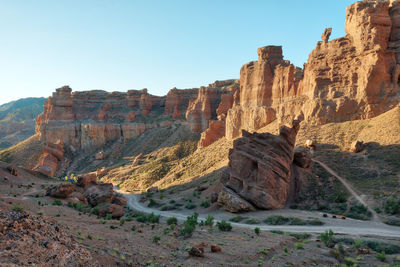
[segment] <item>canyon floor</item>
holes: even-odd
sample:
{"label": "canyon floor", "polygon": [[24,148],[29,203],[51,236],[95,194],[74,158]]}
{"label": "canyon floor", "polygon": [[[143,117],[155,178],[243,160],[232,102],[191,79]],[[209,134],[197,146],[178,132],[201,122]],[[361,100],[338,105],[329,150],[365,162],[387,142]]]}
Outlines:
{"label": "canyon floor", "polygon": [[[216,226],[197,225],[191,237],[184,237],[179,234],[183,226],[183,219],[192,214],[195,210],[175,211],[178,222],[172,225],[167,224],[168,215],[148,221],[140,219],[141,214],[136,211],[128,211],[121,220],[108,220],[70,207],[66,201],[45,196],[45,189],[56,181],[17,167],[18,176],[11,175],[5,168],[7,164],[2,163],[0,171],[1,219],[8,209],[27,215],[34,219],[38,217],[48,222],[57,225],[78,245],[86,249],[91,255],[90,264],[108,266],[285,266],[332,266],[342,264],[356,264],[368,266],[394,265],[400,263],[400,237],[388,237],[386,233],[379,235],[380,226],[374,223],[348,219],[344,220],[321,217],[322,213],[287,209],[271,212],[255,212],[241,215],[248,218],[259,219],[273,215],[291,216],[310,219],[319,219],[325,223],[324,228],[320,226],[281,226],[269,227],[252,222],[235,223],[231,221],[232,231],[222,231]],[[18,242],[10,235],[1,235],[2,253],[0,260],[1,264],[28,265],[38,253],[24,254],[18,251]],[[319,232],[333,228],[366,229],[364,234],[353,233],[349,235],[336,233],[333,238],[334,246],[323,243]],[[209,214],[215,216],[215,221],[223,219],[227,221],[235,216],[226,212],[212,211],[199,216],[198,221],[202,220]],[[192,247],[203,242],[207,246],[204,250],[204,257],[192,257],[188,252]],[[129,194],[128,199],[128,206],[139,209],[144,206],[135,195]],[[34,250],[39,251],[41,246],[33,241],[24,245]],[[217,245],[222,251],[214,253],[209,250],[211,245]],[[153,211],[157,214],[157,210],[146,207],[145,212]],[[369,232],[368,227],[375,227],[376,232]],[[255,227],[260,227],[260,234],[255,233]],[[399,229],[387,226],[381,229]],[[48,243],[56,242],[49,238]],[[3,232],[7,230],[2,223]],[[381,251],[386,251],[384,257]],[[159,194],[153,198],[159,198]]]}

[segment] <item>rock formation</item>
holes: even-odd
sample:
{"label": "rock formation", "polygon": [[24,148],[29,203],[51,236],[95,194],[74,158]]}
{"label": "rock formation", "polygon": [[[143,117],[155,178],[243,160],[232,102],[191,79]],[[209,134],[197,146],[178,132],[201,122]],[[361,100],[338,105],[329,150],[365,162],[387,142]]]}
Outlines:
{"label": "rock formation", "polygon": [[207,87],[201,87],[199,91],[196,99],[190,102],[188,109],[186,113],[186,117],[191,128],[195,132],[203,132],[197,147],[205,147],[219,139],[225,135],[225,121],[228,110],[233,106],[234,96],[235,92],[240,88],[237,80],[227,80],[225,81],[217,81],[211,84]]}
{"label": "rock formation", "polygon": [[[193,132],[201,132],[208,128],[210,120],[216,120],[221,113],[222,114],[226,114],[227,110],[231,107],[229,96],[223,96],[226,95],[232,95],[234,91],[238,89],[238,85],[237,80],[228,80],[224,81],[217,81],[213,83],[206,87],[200,87],[197,98],[192,100],[189,104],[186,114],[186,118],[189,123]],[[219,109],[220,114],[219,114],[217,114],[217,109]],[[221,101],[222,98],[224,102]],[[222,104],[220,109],[220,104]]]}
{"label": "rock formation", "polygon": [[347,9],[345,26],[346,36],[329,41],[332,28],[327,28],[321,36],[322,41],[318,42],[316,48],[311,52],[303,70],[294,66],[283,59],[281,46],[267,46],[258,49],[258,60],[244,65],[241,70],[240,77],[240,94],[239,101],[228,112],[226,123],[226,138],[233,139],[240,136],[241,130],[254,131],[277,119],[282,123],[290,122],[298,113],[303,112],[307,121],[311,123],[321,124],[374,117],[392,108],[399,102],[400,44],[400,3],[396,1],[363,1],[350,5]]}
{"label": "rock formation", "polygon": [[[235,140],[232,148],[229,153],[229,179],[226,184],[226,187],[230,188],[239,196],[258,208],[265,209],[274,209],[281,208],[286,204],[291,184],[291,167],[293,160],[293,152],[297,133],[300,127],[300,123],[303,118],[292,121],[292,127],[282,126],[279,135],[275,135],[268,133],[249,133],[243,129],[242,137]],[[231,211],[231,203],[227,201],[223,202],[219,199],[226,194],[226,188],[221,191],[218,200],[224,209]],[[246,206],[244,210],[237,206],[235,212],[248,210]]]}
{"label": "rock formation", "polygon": [[48,142],[43,148],[43,150],[38,163],[34,170],[38,171],[48,176],[53,176],[57,170],[60,162],[63,160],[64,156],[64,145],[62,141],[58,140],[55,144]]}
{"label": "rock formation", "polygon": [[165,111],[163,112],[167,115],[172,115],[173,118],[177,118],[185,115],[189,104],[189,101],[197,97],[198,93],[198,89],[188,89],[180,90],[176,88],[174,88],[170,90],[166,96],[165,107]]}
{"label": "rock formation", "polygon": [[276,118],[276,111],[273,107],[285,101],[285,98],[297,96],[299,83],[303,75],[302,70],[293,65],[288,61],[283,60],[282,50],[282,46],[267,46],[258,49],[258,60],[244,65],[241,69],[240,74],[240,93],[238,103],[233,106],[227,113],[226,126],[226,138],[231,139],[240,136],[241,130],[254,131],[268,124]]}

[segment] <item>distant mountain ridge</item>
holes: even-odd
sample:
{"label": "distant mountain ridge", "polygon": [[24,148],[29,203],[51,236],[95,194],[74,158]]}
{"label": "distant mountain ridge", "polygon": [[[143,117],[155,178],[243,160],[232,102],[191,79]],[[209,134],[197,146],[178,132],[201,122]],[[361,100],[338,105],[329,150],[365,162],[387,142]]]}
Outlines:
{"label": "distant mountain ridge", "polygon": [[27,138],[35,133],[35,119],[39,114],[43,112],[43,105],[47,98],[25,98],[14,101],[0,105],[0,149],[9,147]]}

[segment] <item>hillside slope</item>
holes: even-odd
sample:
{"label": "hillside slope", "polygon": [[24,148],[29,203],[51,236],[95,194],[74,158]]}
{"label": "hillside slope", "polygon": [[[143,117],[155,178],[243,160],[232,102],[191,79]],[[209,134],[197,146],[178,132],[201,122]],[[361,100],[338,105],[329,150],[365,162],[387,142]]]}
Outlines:
{"label": "hillside slope", "polygon": [[39,114],[43,112],[43,105],[46,99],[44,98],[24,98],[4,104],[0,106],[0,149],[9,147],[31,136],[35,133],[35,119]]}

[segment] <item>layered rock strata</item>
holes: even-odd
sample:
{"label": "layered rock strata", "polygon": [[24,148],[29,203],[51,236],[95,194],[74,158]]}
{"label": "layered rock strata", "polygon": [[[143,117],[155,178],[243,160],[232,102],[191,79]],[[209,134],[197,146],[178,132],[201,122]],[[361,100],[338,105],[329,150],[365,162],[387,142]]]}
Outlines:
{"label": "layered rock strata", "polygon": [[[268,133],[249,133],[243,129],[242,137],[235,140],[232,148],[229,153],[229,179],[226,184],[226,187],[230,188],[239,196],[256,207],[262,209],[273,209],[282,208],[286,203],[289,194],[291,183],[291,166],[293,162],[293,152],[297,133],[300,127],[300,123],[303,117],[292,122],[292,127],[281,126],[279,135],[275,135]],[[224,198],[227,190],[222,190],[218,199]],[[222,206],[230,211],[232,205],[226,204]],[[236,211],[250,210],[252,207],[242,206],[246,209]],[[235,202],[239,202],[236,198]]]}
{"label": "layered rock strata", "polygon": [[293,119],[297,113],[303,112],[307,121],[311,123],[321,124],[374,117],[392,108],[399,102],[400,96],[399,82],[400,68],[400,5],[398,1],[361,1],[349,6],[347,10],[345,25],[346,36],[329,41],[332,29],[327,28],[321,36],[322,41],[318,42],[316,48],[311,52],[303,70],[294,66],[283,59],[281,46],[266,46],[258,49],[258,61],[251,62],[243,66],[240,73],[240,100],[228,112],[226,123],[226,136],[229,140],[241,136],[241,130],[254,131],[277,119],[282,123],[286,123]]}

